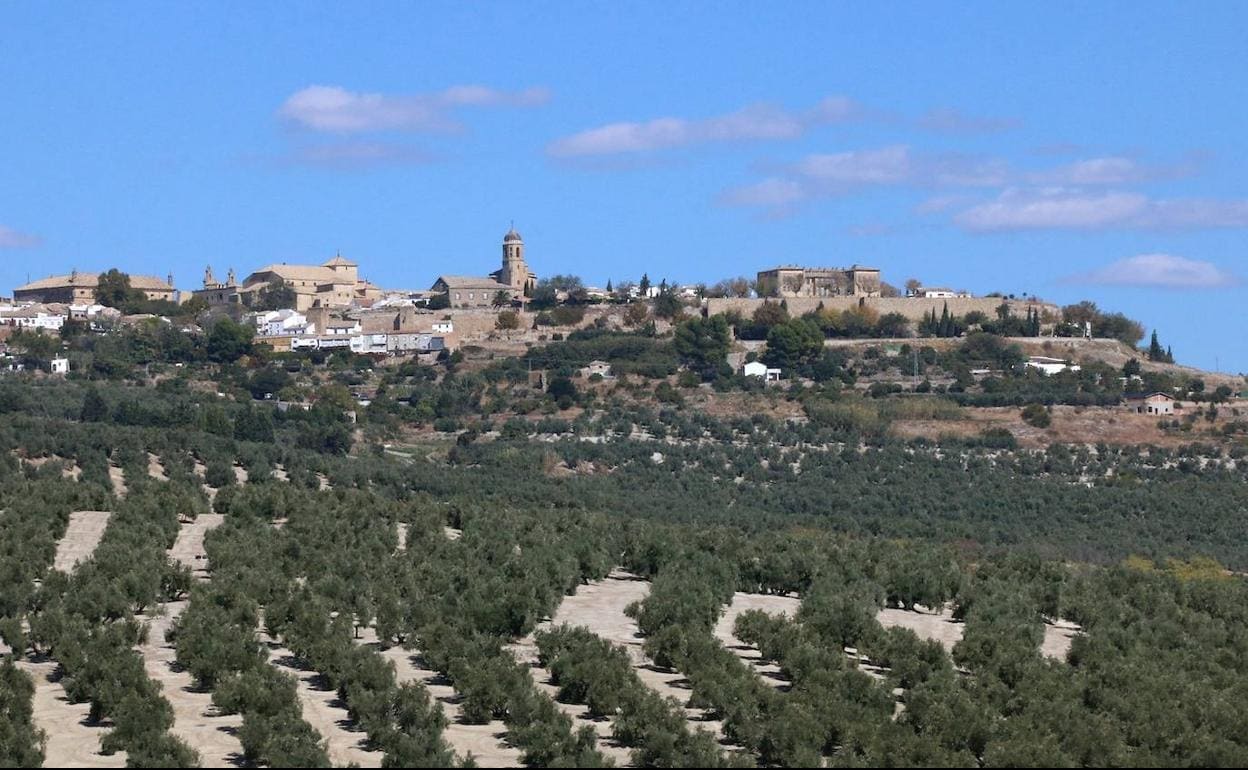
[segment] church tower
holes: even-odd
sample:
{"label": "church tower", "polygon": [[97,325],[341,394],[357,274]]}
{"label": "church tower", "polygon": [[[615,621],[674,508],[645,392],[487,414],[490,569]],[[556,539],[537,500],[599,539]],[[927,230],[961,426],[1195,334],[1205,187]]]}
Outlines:
{"label": "church tower", "polygon": [[524,258],[524,243],[519,233],[515,231],[513,226],[505,235],[503,241],[503,250],[502,269],[496,274],[498,282],[509,286],[519,294],[531,291],[535,283],[535,278],[530,272]]}

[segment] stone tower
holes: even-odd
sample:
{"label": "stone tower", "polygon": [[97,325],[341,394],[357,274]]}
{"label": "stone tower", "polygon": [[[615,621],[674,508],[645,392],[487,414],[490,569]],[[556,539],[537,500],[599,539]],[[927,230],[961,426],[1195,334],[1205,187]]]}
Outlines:
{"label": "stone tower", "polygon": [[524,243],[519,233],[515,231],[513,226],[505,235],[503,241],[503,251],[502,268],[497,274],[497,282],[510,286],[518,293],[524,293],[526,289],[531,290],[533,279],[524,258]]}

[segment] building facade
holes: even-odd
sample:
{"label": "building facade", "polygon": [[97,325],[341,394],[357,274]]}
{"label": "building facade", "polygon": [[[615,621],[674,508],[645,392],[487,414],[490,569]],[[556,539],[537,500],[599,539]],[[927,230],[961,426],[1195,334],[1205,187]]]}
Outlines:
{"label": "building facade", "polygon": [[[100,274],[74,271],[67,275],[53,276],[28,283],[14,290],[14,302],[81,304],[94,304]],[[131,288],[142,290],[147,300],[177,301],[177,293],[170,275],[166,281],[152,276],[130,275]]]}
{"label": "building facade", "polygon": [[321,265],[271,264],[252,273],[239,285],[231,268],[226,283],[215,281],[210,266],[205,272],[203,288],[194,292],[194,296],[204,299],[211,305],[239,304],[245,306],[258,306],[264,293],[276,289],[288,289],[293,295],[292,309],[302,312],[315,307],[339,307],[366,306],[382,298],[382,289],[359,277],[357,264],[339,255]]}
{"label": "building facade", "polygon": [[759,296],[770,297],[880,297],[882,290],[881,278],[879,269],[856,265],[846,268],[784,266],[758,272],[757,277]]}
{"label": "building facade", "polygon": [[430,292],[446,298],[449,307],[460,308],[483,308],[492,307],[502,291],[506,295],[508,302],[522,298],[532,292],[537,282],[537,276],[529,268],[525,259],[524,243],[519,233],[512,228],[504,236],[501,268],[485,276],[440,275]]}

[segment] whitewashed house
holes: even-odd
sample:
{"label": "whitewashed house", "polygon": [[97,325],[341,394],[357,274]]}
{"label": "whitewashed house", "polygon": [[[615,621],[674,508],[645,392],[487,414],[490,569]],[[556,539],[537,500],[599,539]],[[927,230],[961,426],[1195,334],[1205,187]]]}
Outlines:
{"label": "whitewashed house", "polygon": [[60,357],[56,357],[51,360],[50,365],[50,370],[52,374],[64,375],[69,373],[70,369],[70,363],[68,358]]}
{"label": "whitewashed house", "polygon": [[779,368],[770,368],[758,361],[745,363],[742,372],[745,376],[762,378],[767,382],[776,382],[780,380],[782,372]]}

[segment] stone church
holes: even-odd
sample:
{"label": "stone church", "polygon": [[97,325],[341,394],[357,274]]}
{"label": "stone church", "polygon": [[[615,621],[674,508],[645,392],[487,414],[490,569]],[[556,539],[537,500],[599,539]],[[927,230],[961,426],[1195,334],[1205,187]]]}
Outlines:
{"label": "stone church", "polygon": [[443,275],[439,277],[430,289],[433,293],[445,296],[450,307],[492,307],[499,292],[504,292],[509,300],[515,300],[531,294],[537,283],[537,276],[529,268],[525,260],[523,239],[513,226],[503,237],[502,267],[486,276]]}

